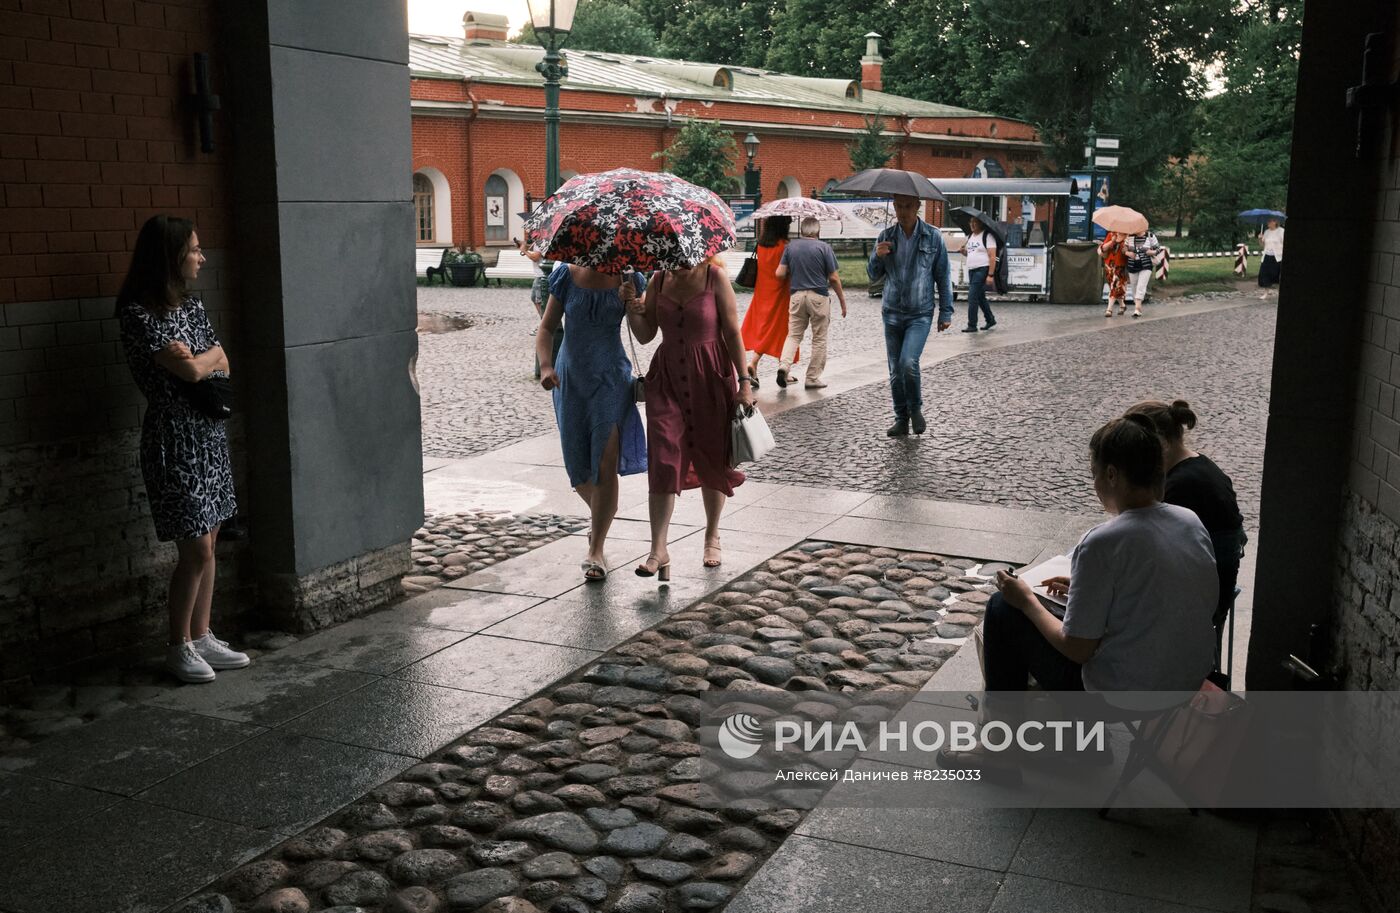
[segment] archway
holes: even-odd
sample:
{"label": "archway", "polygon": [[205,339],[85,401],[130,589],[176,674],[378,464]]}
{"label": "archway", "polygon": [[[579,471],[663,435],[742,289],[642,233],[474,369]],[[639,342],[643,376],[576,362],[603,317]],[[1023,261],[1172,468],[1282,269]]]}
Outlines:
{"label": "archway", "polygon": [[487,245],[502,246],[509,244],[512,238],[519,238],[523,232],[523,220],[520,214],[525,209],[525,195],[522,181],[513,170],[503,168],[493,171],[487,178],[484,187],[484,200],[485,240]]}
{"label": "archway", "polygon": [[795,177],[791,176],[787,176],[780,181],[776,195],[780,198],[794,197],[798,197],[802,196],[801,185]]}
{"label": "archway", "polygon": [[415,216],[416,242],[420,244],[452,245],[452,218],[450,186],[444,174],[437,168],[426,166],[415,170],[413,177],[413,192]]}

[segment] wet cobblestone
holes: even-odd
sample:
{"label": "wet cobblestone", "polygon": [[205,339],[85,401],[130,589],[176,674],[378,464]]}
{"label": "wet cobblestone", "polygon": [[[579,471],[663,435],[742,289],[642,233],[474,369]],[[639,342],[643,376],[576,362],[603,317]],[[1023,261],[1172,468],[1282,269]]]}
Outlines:
{"label": "wet cobblestone", "polygon": [[921,438],[888,439],[883,432],[893,418],[887,386],[876,383],[776,416],[770,422],[779,449],[745,471],[753,479],[957,501],[1090,513],[1100,512],[1089,481],[1087,445],[1093,430],[1134,402],[1148,397],[1188,399],[1199,418],[1192,446],[1211,457],[1234,481],[1248,530],[1256,530],[1273,348],[1275,304],[1265,303],[959,356],[924,371],[923,386],[928,432]]}

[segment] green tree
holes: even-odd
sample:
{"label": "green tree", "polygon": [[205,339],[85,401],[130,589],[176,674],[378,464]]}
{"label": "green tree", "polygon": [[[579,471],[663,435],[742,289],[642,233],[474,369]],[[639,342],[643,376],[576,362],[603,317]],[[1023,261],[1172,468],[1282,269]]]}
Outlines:
{"label": "green tree", "polygon": [[[657,53],[657,39],[650,26],[631,5],[623,0],[581,0],[578,6],[573,26],[565,47],[580,50],[653,56]],[[521,33],[512,40],[519,43],[537,44],[537,40],[532,26],[527,22]]]}
{"label": "green tree", "polygon": [[693,120],[681,128],[671,146],[652,156],[664,160],[667,171],[690,182],[721,194],[737,192],[740,180],[732,171],[738,148],[732,133],[724,129],[716,120]]}
{"label": "green tree", "polygon": [[785,0],[779,13],[773,17],[772,38],[764,62],[768,68],[785,73],[807,76],[859,80],[860,61],[865,49],[864,35],[872,30],[885,34],[893,17],[893,4],[871,0]]}
{"label": "green tree", "polygon": [[692,61],[738,66],[762,67],[772,36],[772,24],[776,9],[781,6],[782,0],[645,0],[631,0],[637,13],[659,39],[658,53],[662,56]]}
{"label": "green tree", "polygon": [[1191,236],[1224,247],[1242,240],[1250,230],[1237,220],[1237,212],[1250,208],[1283,209],[1286,204],[1293,114],[1301,36],[1302,2],[1253,3],[1246,27],[1222,71],[1224,90],[1208,99],[1203,107],[1198,177],[1199,207],[1192,222]]}
{"label": "green tree", "polygon": [[900,16],[892,31],[885,33],[888,49],[883,70],[884,90],[894,94],[961,107],[973,107],[983,103],[984,71],[995,64],[995,58],[983,52],[993,38],[979,31],[987,24],[983,19],[972,19],[966,0],[907,0],[899,5]]}
{"label": "green tree", "polygon": [[894,152],[894,144],[884,136],[885,121],[878,113],[874,117],[866,117],[866,126],[848,147],[848,152],[854,171],[884,167]]}

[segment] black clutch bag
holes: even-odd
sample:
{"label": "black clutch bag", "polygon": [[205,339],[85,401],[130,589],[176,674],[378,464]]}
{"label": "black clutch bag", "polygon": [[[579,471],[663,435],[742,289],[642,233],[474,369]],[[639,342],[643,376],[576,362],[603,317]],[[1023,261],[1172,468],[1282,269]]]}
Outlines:
{"label": "black clutch bag", "polygon": [[745,261],[740,270],[738,275],[735,280],[735,284],[745,288],[753,289],[756,285],[758,265],[757,260],[755,255],[751,255]]}
{"label": "black clutch bag", "polygon": [[234,392],[231,380],[227,376],[212,375],[205,379],[197,382],[179,381],[180,392],[191,405],[200,413],[211,419],[224,420],[230,417],[234,410]]}

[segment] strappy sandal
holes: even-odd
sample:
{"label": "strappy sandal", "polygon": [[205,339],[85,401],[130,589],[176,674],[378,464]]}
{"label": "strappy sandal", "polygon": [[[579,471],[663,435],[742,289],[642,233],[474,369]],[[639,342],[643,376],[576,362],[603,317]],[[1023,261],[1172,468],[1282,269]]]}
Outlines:
{"label": "strappy sandal", "polygon": [[581,569],[583,572],[585,580],[591,582],[601,581],[605,579],[607,575],[607,568],[601,563],[588,559],[584,559],[581,563]]}
{"label": "strappy sandal", "polygon": [[1121,317],[1126,311],[1126,300],[1120,302],[1120,306],[1118,312]]}
{"label": "strappy sandal", "polygon": [[756,366],[750,364],[747,368],[747,375],[752,381],[752,389],[757,390],[760,384]]}
{"label": "strappy sandal", "polygon": [[[703,548],[703,556],[702,565],[706,568],[716,568],[720,566],[722,562],[722,558],[721,545],[717,539],[713,545],[707,542]],[[714,557],[710,557],[713,551]]]}
{"label": "strappy sandal", "polygon": [[670,578],[670,563],[669,555],[664,563],[654,554],[649,554],[645,560],[635,568],[636,575],[640,577],[648,577],[656,576],[660,582],[667,582]]}

